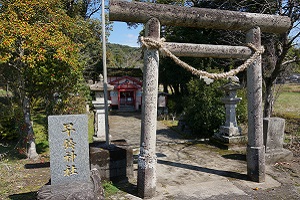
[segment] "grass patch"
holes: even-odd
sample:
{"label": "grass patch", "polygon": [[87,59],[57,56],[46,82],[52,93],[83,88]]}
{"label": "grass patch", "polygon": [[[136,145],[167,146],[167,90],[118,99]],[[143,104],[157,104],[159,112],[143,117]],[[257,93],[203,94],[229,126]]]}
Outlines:
{"label": "grass patch", "polygon": [[33,161],[26,159],[13,160],[5,159],[0,162],[0,199],[29,200],[36,199],[36,191],[45,184],[47,183],[50,177],[49,168],[42,168],[26,169],[26,165],[35,163],[39,164],[41,163],[48,162],[49,158],[44,157],[37,161]]}
{"label": "grass patch", "polygon": [[286,119],[300,119],[300,108],[299,104],[300,94],[300,85],[298,84],[284,84],[279,86],[279,95],[274,104],[274,109],[273,107],[274,113],[277,117],[278,116],[282,117]]}
{"label": "grass patch", "polygon": [[285,137],[284,142],[288,144],[291,144],[299,140],[300,136],[300,106],[299,102],[300,96],[300,85],[298,84],[284,84],[279,86],[279,95],[274,104],[273,110],[274,112],[274,116],[284,118],[285,120]]}
{"label": "grass patch", "polygon": [[43,113],[37,113],[32,116],[33,124],[33,128],[35,136],[35,139],[37,151],[38,154],[44,154],[42,153],[48,154],[49,152],[49,146],[47,128],[47,118],[45,114]]}
{"label": "grass patch", "polygon": [[119,192],[119,189],[115,186],[111,183],[113,182],[107,181],[103,181],[102,185],[105,193],[105,197],[108,197],[113,195]]}
{"label": "grass patch", "polygon": [[162,120],[161,122],[165,125],[171,128],[173,127],[177,127],[178,123],[178,120]]}
{"label": "grass patch", "polygon": [[280,93],[285,92],[300,92],[300,85],[295,83],[289,83],[291,84],[287,84],[279,85],[279,91]]}
{"label": "grass patch", "polygon": [[275,115],[280,115],[285,117],[283,118],[300,118],[300,105],[299,107],[300,92],[281,92],[279,96],[274,105],[274,111]]}

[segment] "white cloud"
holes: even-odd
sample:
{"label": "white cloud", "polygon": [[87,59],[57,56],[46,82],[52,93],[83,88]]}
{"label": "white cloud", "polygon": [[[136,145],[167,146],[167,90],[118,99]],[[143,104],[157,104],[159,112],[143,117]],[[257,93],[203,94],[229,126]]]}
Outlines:
{"label": "white cloud", "polygon": [[127,34],[127,38],[137,38],[139,36],[132,34]]}

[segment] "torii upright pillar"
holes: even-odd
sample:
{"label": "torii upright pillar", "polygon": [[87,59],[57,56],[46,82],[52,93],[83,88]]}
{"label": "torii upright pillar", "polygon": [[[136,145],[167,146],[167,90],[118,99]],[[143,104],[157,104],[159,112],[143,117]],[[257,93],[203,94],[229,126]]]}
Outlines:
{"label": "torii upright pillar", "polygon": [[[263,144],[263,123],[262,100],[262,76],[261,55],[259,58],[250,65],[247,70],[247,87],[248,109],[248,134],[247,157],[247,175],[252,181],[261,182],[265,182],[265,148]],[[252,43],[258,50],[261,46],[261,32],[259,26],[248,31],[246,35],[246,43]]]}
{"label": "torii upright pillar", "polygon": [[[156,153],[156,133],[157,113],[158,79],[159,57],[159,53],[157,49],[146,49],[144,53],[144,59],[143,82],[143,97],[142,112],[141,129],[141,133],[140,154],[138,158],[138,178],[137,182],[138,188],[138,195],[143,198],[150,198],[155,195],[156,187],[156,166],[157,162]],[[150,37],[153,39],[160,39],[160,24],[159,20],[155,18],[151,18],[146,24],[145,29],[145,33],[146,37]]]}

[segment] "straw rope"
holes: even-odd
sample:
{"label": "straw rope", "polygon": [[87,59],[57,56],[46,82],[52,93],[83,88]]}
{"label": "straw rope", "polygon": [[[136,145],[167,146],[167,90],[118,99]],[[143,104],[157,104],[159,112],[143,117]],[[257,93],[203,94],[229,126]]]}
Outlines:
{"label": "straw rope", "polygon": [[205,77],[216,80],[219,79],[226,78],[232,76],[234,76],[240,72],[245,70],[252,63],[264,52],[264,48],[262,45],[258,50],[253,44],[249,43],[246,45],[250,48],[254,51],[254,52],[250,58],[246,60],[243,64],[238,67],[227,72],[219,73],[209,73],[209,72],[197,69],[184,62],[181,60],[165,47],[164,46],[165,39],[161,38],[160,40],[156,40],[148,37],[140,37],[140,40],[143,46],[144,47],[148,49],[157,49],[163,54],[169,57],[176,63],[180,66],[189,71],[194,75],[201,77],[199,78]]}

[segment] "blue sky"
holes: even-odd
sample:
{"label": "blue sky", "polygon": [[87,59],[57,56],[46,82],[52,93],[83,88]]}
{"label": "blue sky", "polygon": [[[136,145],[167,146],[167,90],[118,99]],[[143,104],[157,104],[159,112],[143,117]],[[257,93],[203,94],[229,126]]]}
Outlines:
{"label": "blue sky", "polygon": [[127,23],[123,22],[113,22],[113,29],[110,33],[108,40],[109,43],[113,43],[131,46],[132,47],[139,47],[139,45],[137,42],[139,34],[142,28],[142,26],[137,26],[139,27],[135,29],[133,28],[128,29]]}

